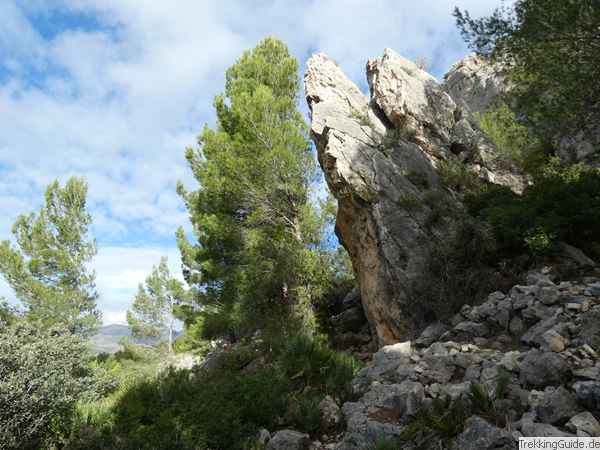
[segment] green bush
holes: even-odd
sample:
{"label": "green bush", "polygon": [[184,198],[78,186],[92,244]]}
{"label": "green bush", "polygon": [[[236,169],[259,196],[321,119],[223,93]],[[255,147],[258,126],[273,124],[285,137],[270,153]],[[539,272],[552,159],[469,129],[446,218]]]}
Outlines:
{"label": "green bush", "polygon": [[466,215],[457,217],[449,232],[441,238],[437,238],[431,242],[425,243],[427,255],[420,276],[414,278],[411,288],[412,297],[420,299],[410,311],[417,326],[425,326],[433,320],[447,320],[465,304],[474,304],[480,301],[491,291],[499,287],[501,275],[498,271],[497,264],[496,242],[489,226]]}
{"label": "green bush", "polygon": [[359,367],[357,361],[349,355],[341,352],[337,352],[329,348],[322,337],[309,337],[301,335],[290,337],[284,342],[276,346],[274,358],[276,363],[281,369],[285,376],[305,386],[311,386],[317,388],[322,392],[344,399],[351,394],[350,384]]}
{"label": "green bush", "polygon": [[[275,429],[283,424],[310,433],[317,433],[320,427],[319,401],[327,394],[343,397],[347,395],[349,384],[358,367],[351,357],[329,350],[323,338],[315,339],[307,337],[280,337],[277,344],[264,343],[262,349],[257,346],[240,346],[236,350],[222,354],[217,368],[192,374],[190,371],[167,371],[155,376],[126,377],[117,390],[103,400],[78,405],[77,423],[71,436],[70,449],[99,448],[150,449],[160,448],[193,449],[225,448],[230,449],[252,448],[252,439],[260,428]],[[102,364],[108,367],[117,366],[119,371],[127,360],[111,357]],[[261,363],[251,366],[258,359]]]}
{"label": "green bush", "polygon": [[467,192],[479,190],[481,183],[477,175],[470,170],[470,168],[455,158],[450,159],[440,161],[437,167],[438,173],[443,184],[452,189],[458,191],[463,191]]}
{"label": "green bush", "polygon": [[378,439],[372,446],[367,449],[370,450],[402,450],[403,446],[402,442],[399,440],[383,439]]}
{"label": "green bush", "polygon": [[22,449],[51,448],[60,438],[63,427],[69,423],[76,401],[93,388],[93,376],[87,365],[91,357],[87,344],[79,337],[58,329],[43,331],[38,327],[23,321],[18,321],[14,325],[0,328],[0,449]]}
{"label": "green bush", "polygon": [[[495,385],[492,392],[482,385],[474,383],[470,385],[469,391],[465,395],[453,400],[449,396],[434,398],[430,407],[423,408],[410,418],[400,437],[401,442],[411,443],[417,449],[442,448],[446,448],[443,444],[460,434],[464,429],[467,419],[472,415],[477,415],[500,427],[506,426],[506,418],[509,407],[503,401],[507,395],[507,389],[510,382],[510,374],[505,371],[500,371],[495,380]],[[522,413],[517,406],[512,404],[511,408],[518,413]],[[397,448],[404,448],[400,444]]]}
{"label": "green bush", "polygon": [[541,147],[535,136],[531,133],[527,127],[520,123],[515,113],[506,105],[503,104],[496,109],[488,111],[482,114],[477,113],[475,116],[479,126],[488,136],[496,146],[498,151],[498,159],[502,161],[512,162],[524,168],[531,168]]}
{"label": "green bush", "polygon": [[151,449],[155,448],[190,450],[217,448],[241,449],[250,437],[254,436],[259,428],[274,428],[277,418],[284,415],[286,408],[288,382],[272,369],[266,368],[247,373],[221,369],[194,377],[186,370],[165,372],[155,378],[144,378],[122,388],[119,394],[103,403],[98,402],[89,407],[79,408],[79,427],[72,437],[68,449],[100,448]]}
{"label": "green bush", "polygon": [[591,250],[593,243],[600,243],[600,171],[581,164],[564,168],[554,158],[537,173],[534,185],[528,187],[521,196],[513,193],[507,188],[496,186],[488,186],[484,191],[467,197],[467,203],[470,213],[491,225],[501,253],[505,256],[513,256],[524,253],[535,254],[551,252],[554,242],[562,241]]}
{"label": "green bush", "polygon": [[163,375],[156,381],[145,381],[131,389],[121,398],[117,408],[116,429],[127,437],[136,448],[168,448],[174,444],[177,448],[196,448],[203,443],[209,448],[236,448],[249,436],[253,435],[261,427],[272,428],[277,417],[285,411],[287,381],[274,370],[266,368],[250,373],[233,373],[229,371],[218,371],[192,381],[187,371],[170,372]]}
{"label": "green bush", "polygon": [[293,396],[288,402],[287,417],[293,428],[302,430],[311,434],[315,434],[321,429],[321,413],[319,408],[319,404],[324,397],[322,393],[316,392],[309,393]]}
{"label": "green bush", "polygon": [[416,413],[407,424],[400,437],[401,442],[409,442],[417,449],[436,448],[439,444],[439,448],[445,448],[444,443],[446,443],[463,431],[465,423],[471,413],[468,401],[462,398],[452,400],[449,396],[434,398],[430,408],[424,408]]}

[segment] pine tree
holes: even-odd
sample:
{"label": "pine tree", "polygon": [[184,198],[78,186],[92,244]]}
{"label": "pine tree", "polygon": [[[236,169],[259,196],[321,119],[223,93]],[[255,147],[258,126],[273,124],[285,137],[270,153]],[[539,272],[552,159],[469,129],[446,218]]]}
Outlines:
{"label": "pine tree", "polygon": [[196,191],[188,192],[179,184],[178,189],[186,203],[198,242],[194,245],[187,241],[181,229],[177,235],[183,261],[186,280],[196,287],[197,299],[203,309],[205,332],[209,335],[229,334],[234,339],[243,328],[259,326],[267,321],[293,315],[305,319],[310,286],[310,273],[315,264],[315,255],[309,248],[316,235],[311,218],[316,214],[308,202],[309,191],[316,167],[308,139],[307,127],[297,106],[299,87],[298,64],[283,43],[273,38],[267,38],[242,56],[226,73],[225,92],[215,98],[217,129],[205,127],[199,138],[199,148],[186,150],[186,158],[200,186]]}
{"label": "pine tree", "polygon": [[91,334],[100,323],[100,313],[96,307],[97,293],[95,285],[95,274],[87,266],[96,252],[96,245],[93,239],[88,238],[88,229],[92,219],[86,208],[87,184],[82,178],[72,177],[62,189],[57,180],[49,185],[45,194],[45,204],[40,212],[19,216],[12,229],[16,246],[7,240],[0,243],[0,271],[14,290],[18,299],[25,305],[25,318],[38,322],[47,327],[56,325],[65,326],[72,332],[87,335]]}
{"label": "pine tree", "polygon": [[146,279],[145,284],[140,284],[131,309],[127,313],[127,321],[132,331],[132,335],[137,338],[160,337],[167,335],[169,352],[173,351],[174,328],[176,307],[186,302],[187,293],[181,282],[171,276],[168,268],[167,257],[162,257],[158,266],[154,266],[151,273]]}

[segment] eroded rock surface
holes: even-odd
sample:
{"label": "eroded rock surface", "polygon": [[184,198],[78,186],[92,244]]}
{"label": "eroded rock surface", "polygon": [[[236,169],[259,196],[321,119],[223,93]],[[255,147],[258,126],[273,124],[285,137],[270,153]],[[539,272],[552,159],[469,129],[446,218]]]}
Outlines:
{"label": "eroded rock surface", "polygon": [[[433,77],[391,50],[386,48],[382,57],[367,62],[367,75],[371,96],[367,98],[331,58],[321,53],[315,55],[308,61],[305,76],[305,93],[311,112],[311,132],[328,185],[338,201],[336,231],[352,260],[359,282],[364,312],[380,346],[406,338],[414,332],[414,323],[409,314],[411,303],[423,300],[411,296],[410,285],[421,271],[426,258],[425,244],[447,236],[450,220],[443,220],[434,227],[425,225],[432,208],[422,199],[433,194],[458,208],[458,196],[441,182],[438,169],[441,164],[463,165],[474,177],[486,182],[505,185],[516,191],[524,189],[524,179],[497,161],[495,148],[474,123],[469,110],[457,103]],[[412,208],[417,203],[422,207]]]}
{"label": "eroded rock surface", "polygon": [[444,78],[444,88],[451,96],[460,107],[473,113],[483,113],[497,106],[499,97],[508,91],[506,79],[501,73],[500,67],[491,65],[483,58],[473,54],[465,58],[454,64]]}

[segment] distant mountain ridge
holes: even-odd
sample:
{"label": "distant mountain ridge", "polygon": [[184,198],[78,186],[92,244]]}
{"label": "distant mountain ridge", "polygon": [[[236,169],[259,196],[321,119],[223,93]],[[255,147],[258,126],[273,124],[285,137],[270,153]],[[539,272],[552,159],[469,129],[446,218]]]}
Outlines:
{"label": "distant mountain ridge", "polygon": [[100,328],[97,334],[91,336],[92,348],[95,353],[114,353],[120,350],[121,347],[120,342],[122,338],[130,338],[134,343],[146,345],[153,345],[159,340],[158,338],[134,339],[131,336],[131,330],[127,325],[115,324],[110,324]]}

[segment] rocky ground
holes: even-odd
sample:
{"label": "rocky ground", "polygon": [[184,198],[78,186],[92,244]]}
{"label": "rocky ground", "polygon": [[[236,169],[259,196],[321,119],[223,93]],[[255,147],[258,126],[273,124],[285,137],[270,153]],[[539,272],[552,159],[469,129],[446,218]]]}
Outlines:
{"label": "rocky ground", "polygon": [[[402,342],[381,348],[353,382],[357,400],[338,406],[331,397],[323,401],[321,408],[324,422],[333,425],[340,421],[340,433],[322,437],[323,442],[312,441],[304,434],[285,429],[270,436],[265,430],[263,437],[268,449],[318,449],[359,450],[373,448],[376,442],[393,441],[398,448],[407,448],[479,450],[517,448],[518,436],[600,436],[600,358],[600,278],[588,277],[575,281],[555,283],[546,275],[538,272],[529,274],[526,285],[515,285],[508,294],[494,292],[481,304],[474,307],[466,306],[446,325],[440,323],[432,324],[413,342]],[[441,406],[443,411],[437,416],[435,410]]]}

